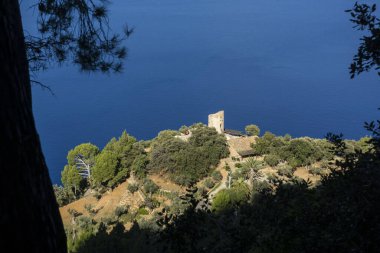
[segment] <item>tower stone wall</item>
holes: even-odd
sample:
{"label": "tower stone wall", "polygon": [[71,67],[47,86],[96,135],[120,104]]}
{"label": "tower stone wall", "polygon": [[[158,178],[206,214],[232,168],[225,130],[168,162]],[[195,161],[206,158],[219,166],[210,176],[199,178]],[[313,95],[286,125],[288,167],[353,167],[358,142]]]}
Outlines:
{"label": "tower stone wall", "polygon": [[212,114],[208,115],[208,127],[214,127],[218,133],[224,133],[224,111],[219,111],[219,112]]}

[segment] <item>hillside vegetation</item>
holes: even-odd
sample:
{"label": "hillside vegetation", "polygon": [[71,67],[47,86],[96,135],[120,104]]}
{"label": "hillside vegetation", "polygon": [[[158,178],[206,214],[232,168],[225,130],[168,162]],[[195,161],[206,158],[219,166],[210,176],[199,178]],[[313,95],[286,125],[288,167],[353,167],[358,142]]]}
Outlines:
{"label": "hillside vegetation", "polygon": [[[69,252],[123,252],[127,249],[131,252],[291,252],[323,252],[332,249],[363,249],[368,249],[364,237],[375,236],[378,226],[374,225],[378,215],[373,213],[373,200],[379,192],[371,178],[379,171],[369,170],[363,167],[367,159],[377,160],[376,138],[365,137],[358,141],[342,140],[339,136],[329,135],[329,139],[293,138],[289,135],[279,136],[266,132],[252,144],[253,157],[242,158],[230,156],[228,143],[225,136],[202,124],[195,124],[189,127],[182,127],[179,131],[167,130],[160,132],[156,138],[148,141],[138,141],[124,131],[118,139],[113,138],[102,150],[90,143],[81,144],[70,150],[67,157],[68,163],[62,172],[63,187],[55,186],[58,203],[63,206],[60,211],[66,228]],[[259,133],[260,129],[256,126],[247,128],[247,134]],[[362,195],[366,198],[357,198]]]}

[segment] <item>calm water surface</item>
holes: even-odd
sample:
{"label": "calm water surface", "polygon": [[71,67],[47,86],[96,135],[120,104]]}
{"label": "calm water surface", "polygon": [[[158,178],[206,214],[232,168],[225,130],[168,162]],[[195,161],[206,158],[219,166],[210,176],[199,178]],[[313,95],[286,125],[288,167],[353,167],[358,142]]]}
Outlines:
{"label": "calm water surface", "polygon": [[[207,114],[224,109],[226,128],[241,129],[250,122],[259,125],[263,131],[268,130],[281,135],[288,133],[295,137],[302,136],[322,137],[329,131],[342,132],[349,138],[358,138],[366,133],[362,126],[364,121],[374,119],[380,115],[375,109],[380,106],[379,96],[380,88],[379,78],[372,72],[350,81],[347,68],[357,48],[359,34],[353,31],[348,15],[344,11],[353,3],[343,0],[188,0],[127,0],[114,2],[110,7],[112,24],[116,31],[126,22],[136,28],[135,33],[127,43],[129,50],[125,73],[119,75],[81,74],[76,68],[69,65],[52,69],[39,75],[38,79],[51,86],[56,96],[51,95],[37,87],[33,89],[35,118],[53,183],[59,183],[61,170],[66,162],[67,151],[76,145],[85,142],[91,142],[102,148],[113,136],[119,136],[123,129],[140,139],[151,139],[162,129],[174,129],[197,122],[207,122]],[[24,9],[24,21],[26,29],[33,30],[35,17]],[[24,1],[22,5],[27,6],[29,1]]]}

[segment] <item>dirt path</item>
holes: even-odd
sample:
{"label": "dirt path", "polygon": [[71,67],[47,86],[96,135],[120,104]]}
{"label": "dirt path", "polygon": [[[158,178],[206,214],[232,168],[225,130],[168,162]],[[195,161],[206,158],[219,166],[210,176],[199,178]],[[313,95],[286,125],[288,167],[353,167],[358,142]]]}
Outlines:
{"label": "dirt path", "polygon": [[219,171],[222,175],[223,177],[218,186],[210,191],[208,193],[208,197],[210,202],[212,202],[212,200],[217,193],[222,190],[227,188],[228,172],[225,168],[226,164],[231,168],[231,172],[233,172],[236,170],[234,161],[232,161],[231,150],[230,151],[230,156],[226,158],[220,160],[220,162],[215,170],[215,171]]}

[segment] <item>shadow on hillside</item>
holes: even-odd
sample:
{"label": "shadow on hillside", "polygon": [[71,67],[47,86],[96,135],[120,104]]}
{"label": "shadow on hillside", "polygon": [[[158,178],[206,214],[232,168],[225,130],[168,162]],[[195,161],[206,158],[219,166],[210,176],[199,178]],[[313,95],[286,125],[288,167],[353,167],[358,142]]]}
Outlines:
{"label": "shadow on hillside", "polygon": [[80,245],[77,252],[219,252],[347,252],[377,252],[380,242],[380,214],[379,202],[380,198],[379,167],[379,157],[361,155],[350,168],[335,172],[323,179],[318,187],[310,188],[306,182],[290,184],[280,184],[275,195],[269,192],[256,193],[252,198],[251,204],[218,214],[207,212],[197,212],[191,209],[170,224],[162,219],[161,223],[166,224],[164,232],[158,233],[150,229],[142,229],[136,222],[130,231],[124,232],[123,226],[118,224],[109,235],[105,230],[100,230],[97,235],[91,236]]}

